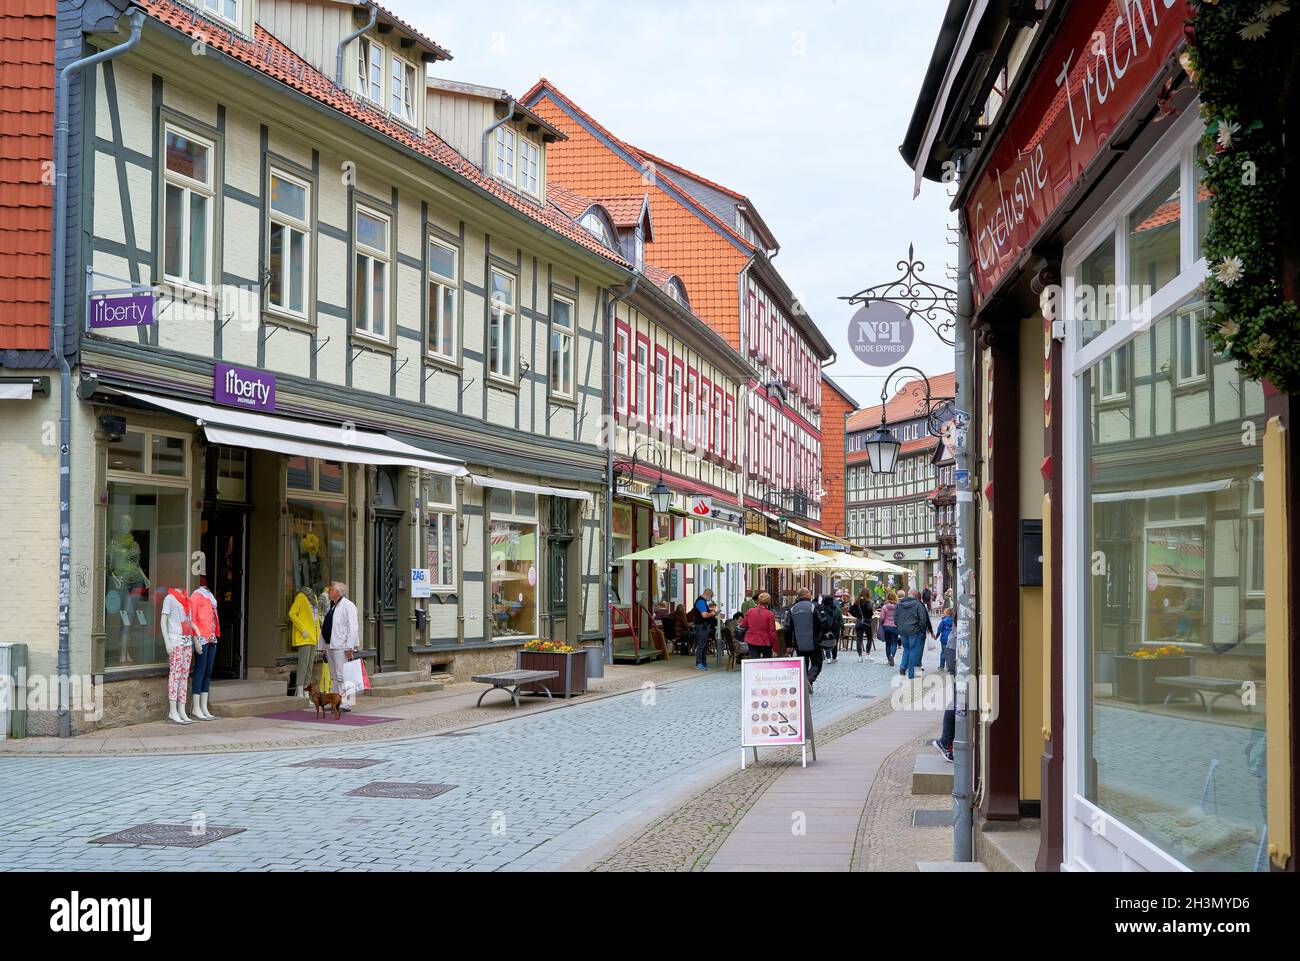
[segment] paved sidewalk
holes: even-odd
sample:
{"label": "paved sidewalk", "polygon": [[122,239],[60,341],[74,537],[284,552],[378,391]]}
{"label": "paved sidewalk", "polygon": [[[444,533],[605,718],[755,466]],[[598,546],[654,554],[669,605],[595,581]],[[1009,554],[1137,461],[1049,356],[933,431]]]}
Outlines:
{"label": "paved sidewalk", "polygon": [[943,712],[910,710],[894,711],[818,748],[817,761],[806,768],[790,766],[760,797],[711,858],[705,870],[713,872],[764,871],[849,871],[853,860],[860,819],[867,797],[883,764],[893,753],[926,734],[937,734]]}
{"label": "paved sidewalk", "polygon": [[359,696],[355,714],[396,719],[369,727],[334,726],[311,722],[315,709],[305,708],[303,721],[259,717],[227,718],[181,725],[165,720],[107,729],[67,739],[40,737],[0,741],[0,755],[43,756],[121,756],[143,754],[202,754],[333,746],[362,742],[393,741],[443,731],[466,728],[575,706],[651,684],[659,685],[701,677],[691,657],[674,657],[669,661],[635,666],[607,664],[604,678],[589,680],[589,693],[569,700],[523,697],[518,708],[504,695],[487,697],[480,708],[475,705],[485,685],[458,682],[437,693],[391,698]]}

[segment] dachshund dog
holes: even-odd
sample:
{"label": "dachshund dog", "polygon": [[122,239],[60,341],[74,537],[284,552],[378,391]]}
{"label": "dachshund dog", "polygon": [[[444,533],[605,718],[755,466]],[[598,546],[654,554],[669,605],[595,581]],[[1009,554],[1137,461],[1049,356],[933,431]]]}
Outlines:
{"label": "dachshund dog", "polygon": [[317,683],[313,682],[305,687],[310,700],[316,707],[318,719],[331,710],[336,721],[341,718],[341,695],[335,692],[323,693],[319,692]]}

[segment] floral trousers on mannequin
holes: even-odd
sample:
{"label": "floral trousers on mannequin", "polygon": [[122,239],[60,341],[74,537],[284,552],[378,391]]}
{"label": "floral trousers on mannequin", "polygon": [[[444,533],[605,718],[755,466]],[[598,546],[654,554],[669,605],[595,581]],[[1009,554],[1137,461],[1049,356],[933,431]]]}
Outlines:
{"label": "floral trousers on mannequin", "polygon": [[174,702],[188,700],[189,675],[194,652],[192,642],[187,638],[183,638],[181,642],[177,643],[169,655],[168,700]]}

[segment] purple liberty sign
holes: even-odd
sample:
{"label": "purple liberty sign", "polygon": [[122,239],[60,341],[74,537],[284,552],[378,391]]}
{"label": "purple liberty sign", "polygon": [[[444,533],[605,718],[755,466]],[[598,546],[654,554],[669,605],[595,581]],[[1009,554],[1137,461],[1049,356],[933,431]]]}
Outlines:
{"label": "purple liberty sign", "polygon": [[92,297],[89,303],[89,328],[93,330],[106,328],[150,325],[154,323],[154,296],[152,290],[141,293]]}
{"label": "purple liberty sign", "polygon": [[217,362],[214,366],[214,400],[220,404],[254,411],[274,411],[276,382],[273,374]]}

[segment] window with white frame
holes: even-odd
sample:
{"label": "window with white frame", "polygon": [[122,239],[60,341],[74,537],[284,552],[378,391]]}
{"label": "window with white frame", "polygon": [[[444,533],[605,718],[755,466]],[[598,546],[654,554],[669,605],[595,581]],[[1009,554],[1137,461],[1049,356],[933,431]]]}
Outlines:
{"label": "window with white frame", "polygon": [[203,9],[237,26],[241,25],[240,7],[242,0],[203,0]]}
{"label": "window with white frame", "polygon": [[1263,596],[1265,592],[1265,564],[1264,543],[1265,539],[1264,518],[1264,485],[1261,474],[1250,478],[1249,485],[1247,527],[1248,564],[1246,589],[1249,595]]}
{"label": "window with white frame", "polygon": [[307,279],[309,275],[309,249],[311,230],[310,184],[305,181],[272,168],[270,175],[270,191],[268,215],[268,269],[267,302],[273,310],[304,318],[307,312]]}
{"label": "window with white frame", "polygon": [[517,150],[517,134],[506,124],[496,130],[495,176],[513,185],[516,180]]}
{"label": "window with white frame", "polygon": [[540,196],[540,149],[538,144],[525,138],[521,138],[519,150],[519,174],[518,185],[522,190],[535,196]]}
{"label": "window with white frame", "polygon": [[384,47],[369,37],[361,37],[358,41],[358,54],[356,68],[356,89],[359,94],[372,102],[382,106],[384,102]]}
{"label": "window with white frame", "polygon": [[552,303],[551,322],[550,373],[550,388],[553,395],[570,399],[574,396],[574,303],[564,297],[554,297]]}
{"label": "window with white frame", "polygon": [[454,590],[456,586],[455,570],[457,539],[453,480],[447,475],[433,475],[426,484],[425,497],[426,519],[426,565],[429,569],[431,586],[437,589]]}
{"label": "window with white frame", "polygon": [[354,327],[357,332],[377,339],[388,340],[390,235],[390,220],[386,215],[358,206],[355,217]]}
{"label": "window with white frame", "polygon": [[213,242],[213,209],[215,149],[213,142],[169,123],[165,128],[165,162],[163,228],[163,273],[166,278],[180,283],[206,287],[210,285]]}
{"label": "window with white frame", "polygon": [[666,412],[667,395],[668,359],[666,354],[661,348],[656,348],[654,364],[654,411],[653,424],[656,429],[663,429]]}
{"label": "window with white frame", "polygon": [[457,361],[459,320],[457,306],[457,298],[459,285],[458,262],[459,251],[456,247],[433,238],[429,238],[427,266],[427,348],[429,353],[441,359],[453,362]]}
{"label": "window with white frame", "polygon": [[649,420],[648,403],[649,349],[648,342],[638,334],[636,346],[635,365],[635,375],[636,379],[634,399],[634,414],[642,422],[646,424]]}
{"label": "window with white frame", "polygon": [[515,365],[514,354],[517,328],[516,281],[513,276],[494,268],[491,272],[490,310],[489,321],[489,374],[498,378],[513,381],[515,376]]}
{"label": "window with white frame", "polygon": [[699,376],[696,370],[692,369],[688,373],[685,403],[685,438],[689,447],[694,447],[697,434],[696,428],[699,385]]}
{"label": "window with white frame", "polygon": [[628,412],[628,331],[620,325],[615,329],[615,402],[616,410],[619,415],[626,416]]}
{"label": "window with white frame", "polygon": [[682,394],[684,387],[684,371],[682,361],[674,358],[672,362],[672,368],[670,388],[671,397],[670,404],[671,411],[669,425],[670,434],[681,437],[684,433],[682,421]]}
{"label": "window with white frame", "polygon": [[1180,386],[1204,381],[1206,374],[1206,364],[1207,344],[1202,333],[1201,319],[1206,310],[1204,304],[1196,304],[1175,314],[1173,323],[1174,335],[1174,358],[1176,366],[1176,383]]}
{"label": "window with white frame", "polygon": [[409,124],[415,124],[416,68],[394,55],[391,65],[391,86],[390,113]]}

